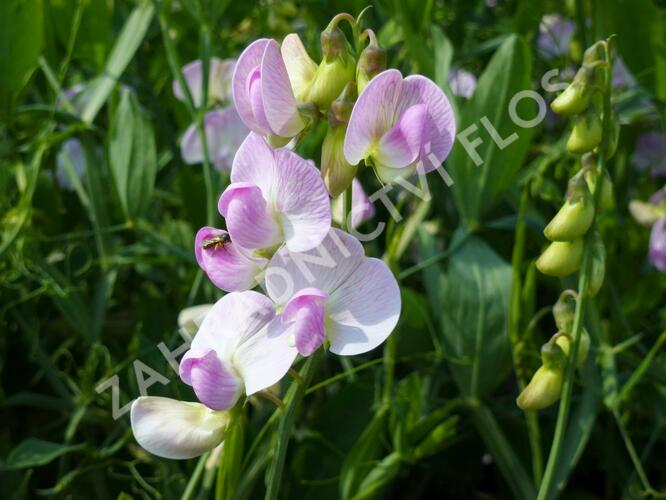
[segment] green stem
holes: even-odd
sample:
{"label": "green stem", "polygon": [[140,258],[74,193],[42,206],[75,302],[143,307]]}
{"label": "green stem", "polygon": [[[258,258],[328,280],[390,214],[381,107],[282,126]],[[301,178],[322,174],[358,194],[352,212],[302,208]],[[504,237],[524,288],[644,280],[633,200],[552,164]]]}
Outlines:
{"label": "green stem", "polygon": [[297,411],[304,396],[306,390],[312,379],[318,359],[322,354],[322,349],[317,349],[306,361],[299,374],[303,380],[303,384],[297,381],[292,382],[286,397],[288,401],[286,408],[280,417],[277,432],[277,442],[275,448],[275,454],[268,470],[267,485],[265,500],[276,500],[278,497],[289,442],[293,428]]}
{"label": "green stem", "polygon": [[246,421],[245,410],[240,402],[231,411],[231,419],[230,426],[225,436],[223,453],[218,465],[215,500],[231,500],[235,499],[237,487],[241,474],[241,467],[243,458],[244,444],[244,437]]}
{"label": "green stem", "polygon": [[352,200],[352,184],[350,184],[348,188],[343,192],[343,218],[342,225],[344,230],[348,232],[352,229],[352,207],[353,209]]}
{"label": "green stem", "polygon": [[188,482],[185,490],[182,495],[181,500],[190,500],[199,481],[202,475],[205,464],[209,456],[209,453],[206,453],[200,457],[194,470]]}
{"label": "green stem", "polygon": [[[573,342],[568,359],[553,439],[544,475],[537,496],[537,500],[546,500],[549,495],[565,435],[571,404],[575,371],[575,363],[570,361],[577,358],[581,334],[587,303],[591,299],[588,295],[587,291],[591,268],[593,251],[591,238],[593,234],[592,229],[586,234],[585,248],[578,286],[579,298],[576,305],[572,334]],[[598,161],[599,171],[603,172],[606,166],[611,127],[611,87],[612,83],[611,38],[606,43],[606,59],[608,64],[605,68],[605,76],[603,102],[603,130],[602,143],[599,149],[599,157]],[[594,202],[595,214],[598,210],[601,189],[596,189],[594,195]]]}
{"label": "green stem", "polygon": [[[514,246],[512,256],[512,279],[511,302],[509,312],[509,339],[511,344],[513,362],[520,392],[524,389],[527,384],[526,374],[524,369],[523,360],[524,339],[521,334],[522,328],[522,278],[521,269],[523,264],[526,235],[526,222],[525,218],[529,196],[529,190],[526,184],[521,195]],[[534,484],[539,484],[543,475],[543,456],[541,446],[540,432],[537,413],[529,410],[525,414],[531,453]]]}

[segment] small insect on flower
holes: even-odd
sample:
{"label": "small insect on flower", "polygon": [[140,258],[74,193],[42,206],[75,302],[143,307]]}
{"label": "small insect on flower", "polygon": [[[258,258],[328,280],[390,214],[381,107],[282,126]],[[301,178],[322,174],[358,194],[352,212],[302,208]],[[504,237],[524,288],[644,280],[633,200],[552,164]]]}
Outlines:
{"label": "small insect on flower", "polygon": [[202,243],[202,249],[207,250],[213,248],[214,251],[216,251],[221,247],[222,247],[226,244],[231,243],[231,237],[226,233],[222,233],[222,234],[206,239]]}

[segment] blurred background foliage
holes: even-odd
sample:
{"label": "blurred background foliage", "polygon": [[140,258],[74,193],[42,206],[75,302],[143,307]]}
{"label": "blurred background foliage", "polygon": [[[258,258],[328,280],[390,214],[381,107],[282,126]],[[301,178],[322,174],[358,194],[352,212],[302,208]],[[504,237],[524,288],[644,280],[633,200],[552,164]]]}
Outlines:
{"label": "blurred background foliage", "polygon": [[[520,139],[501,151],[480,127],[482,166],[477,168],[458,142],[445,166],[456,183],[450,188],[434,173],[427,178],[434,197],[429,204],[401,189],[390,192],[405,218],[368,246],[366,253],[381,256],[391,248],[392,266],[402,282],[403,314],[382,366],[382,352],[355,357],[341,366],[340,358],[328,357],[306,398],[283,478],[282,498],[533,498],[534,470],[522,413],[516,406],[515,368],[531,373],[538,365],[538,347],[556,331],[548,311],[561,289],[574,283],[536,275],[533,262],[546,242],[540,231],[559,205],[577,160],[564,151],[568,125],[550,116],[536,129],[517,129],[508,116],[507,105],[517,90],[539,89],[542,74],[554,67],[567,74],[590,43],[615,32],[619,54],[636,81],[614,97],[623,124],[619,148],[611,166],[617,207],[599,221],[608,252],[607,281],[587,319],[594,349],[574,391],[574,417],[556,473],[558,489],[567,485],[566,498],[636,498],[644,488],[626,450],[629,436],[655,489],[666,490],[666,366],[663,352],[640,365],[666,328],[666,277],[646,263],[648,232],[631,219],[626,208],[631,199],[647,199],[661,184],[633,167],[632,156],[637,138],[646,131],[664,131],[666,123],[666,7],[662,1],[397,0],[273,1],[186,0],[157,3],[122,0],[3,0],[0,4],[0,340],[0,495],[4,498],[181,498],[198,463],[169,461],[147,455],[132,439],[128,416],[112,419],[112,390],[96,393],[97,385],[118,374],[120,406],[139,395],[133,362],[137,359],[175,382],[179,380],[156,346],[178,347],[177,315],[186,306],[214,302],[221,294],[198,271],[192,251],[194,232],[207,221],[203,169],[182,162],[177,144],[192,118],[172,93],[172,77],[162,32],[175,46],[180,66],[201,56],[202,33],[209,30],[213,56],[234,58],[254,38],[300,33],[312,57],[319,61],[319,33],[337,12],[357,14],[369,4],[365,19],[389,54],[389,66],[431,77],[450,94],[449,70],[462,67],[480,77],[472,99],[454,98],[460,132],[486,115],[503,138],[517,130]],[[246,462],[237,497],[262,498],[264,471],[273,449],[270,435],[249,448],[274,408],[266,401],[252,402]],[[545,61],[535,48],[541,16],[556,12],[578,24],[568,53]],[[66,140],[76,137],[85,157],[84,174],[78,177],[70,163],[59,174],[56,157]],[[512,263],[520,195],[525,192],[527,220],[523,262]],[[190,389],[179,382],[152,385],[150,394],[193,400]],[[62,103],[62,91],[84,83],[85,105],[79,110]],[[522,277],[521,318],[508,318],[514,277]],[[544,454],[550,441],[556,410],[552,408],[539,414]],[[204,477],[197,496],[211,497],[215,464],[202,463]],[[527,363],[514,367],[510,337],[518,332]],[[314,138],[300,146],[300,153],[317,161],[319,144]],[[612,398],[636,372],[640,374],[617,406]],[[214,193],[222,192],[229,175],[213,172]],[[362,180],[369,193],[378,185],[373,176],[363,171]],[[389,221],[389,214],[378,205],[376,220]],[[531,117],[535,110],[525,105],[518,115]],[[431,257],[430,266],[411,267]]]}

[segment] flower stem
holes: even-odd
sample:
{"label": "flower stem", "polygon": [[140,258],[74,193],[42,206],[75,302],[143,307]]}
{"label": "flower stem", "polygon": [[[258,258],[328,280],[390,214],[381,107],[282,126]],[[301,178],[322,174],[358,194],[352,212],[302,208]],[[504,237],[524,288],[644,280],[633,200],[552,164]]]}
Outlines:
{"label": "flower stem", "polygon": [[[593,231],[589,230],[586,236],[585,248],[578,286],[579,297],[576,304],[573,326],[571,334],[573,341],[568,359],[553,439],[545,471],[536,500],[545,500],[549,498],[555,470],[560,454],[565,435],[571,404],[575,371],[575,363],[571,361],[577,359],[583,322],[585,315],[585,309],[590,298],[587,292],[591,269],[593,249],[592,242]],[[612,83],[611,44],[612,39],[608,39],[605,44],[605,57],[608,64],[605,67],[603,98],[603,128],[602,143],[599,149],[598,167],[601,172],[605,169],[610,141],[611,123],[611,87]],[[600,196],[602,189],[596,189],[594,195],[594,205],[596,214],[599,204]]]}
{"label": "flower stem", "polygon": [[343,220],[342,224],[345,231],[350,232],[353,226],[352,221],[352,184],[350,184],[348,188],[343,192]]}
{"label": "flower stem", "polygon": [[218,466],[215,496],[215,500],[232,500],[236,498],[236,493],[238,482],[240,478],[244,447],[244,437],[246,420],[245,411],[240,402],[231,411],[231,423],[225,437],[222,454]]}
{"label": "flower stem", "polygon": [[312,379],[314,371],[322,350],[318,348],[306,361],[299,374],[305,383],[294,381],[292,382],[285,400],[287,401],[285,410],[280,416],[277,432],[277,440],[274,457],[269,467],[267,479],[267,488],[265,498],[267,500],[276,500],[278,497],[289,441],[293,428],[297,411],[304,396],[307,388]]}

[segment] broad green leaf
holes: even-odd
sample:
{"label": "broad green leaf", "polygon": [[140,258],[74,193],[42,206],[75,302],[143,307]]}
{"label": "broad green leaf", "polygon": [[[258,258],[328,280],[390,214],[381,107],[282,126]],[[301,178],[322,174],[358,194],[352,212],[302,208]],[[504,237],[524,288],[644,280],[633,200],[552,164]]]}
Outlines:
{"label": "broad green leaf", "polygon": [[109,162],[111,171],[124,212],[128,219],[134,219],[143,215],[151,202],[157,168],[156,152],[154,135],[151,123],[140,108],[136,99],[130,90],[124,89],[113,118],[109,135]]}
{"label": "broad green leaf", "polygon": [[434,81],[440,88],[445,89],[449,88],[448,80],[454,51],[453,46],[450,40],[438,26],[432,26],[432,35],[434,54]]}
{"label": "broad green leaf", "polygon": [[36,67],[43,43],[43,6],[41,0],[1,0],[0,6],[0,116],[4,115],[10,108],[17,94],[23,87]]}
{"label": "broad green leaf", "polygon": [[[474,95],[462,108],[457,126],[457,139],[450,157],[445,164],[454,182],[452,187],[457,208],[466,226],[474,228],[514,182],[517,174],[522,165],[535,128],[522,128],[513,121],[510,112],[510,104],[517,92],[531,90],[531,58],[528,46],[521,37],[514,35],[506,39],[492,58],[479,80]],[[530,97],[516,100],[516,115],[521,120],[529,121],[537,117],[536,103]],[[477,145],[465,147],[466,142]]]}
{"label": "broad green leaf", "polygon": [[[459,387],[464,394],[477,397],[488,395],[503,379],[512,366],[508,338],[508,311],[511,286],[511,266],[481,239],[471,236],[451,258],[440,305],[433,304],[433,310],[443,309],[442,323],[444,340],[450,354],[461,362],[451,364],[452,373]],[[457,239],[463,237],[463,230],[459,229],[454,235],[451,245],[455,245]]]}
{"label": "broad green leaf", "polygon": [[4,463],[0,465],[0,469],[9,470],[14,470],[40,466],[45,465],[57,458],[68,453],[80,450],[84,448],[86,444],[68,445],[41,440],[41,439],[30,438],[21,442],[17,447],[12,450]]}
{"label": "broad green leaf", "polygon": [[153,3],[147,0],[143,0],[134,10],[127,20],[107,61],[103,75],[95,79],[95,87],[82,114],[82,118],[86,123],[91,123],[110,95],[118,79],[119,79],[141,44],[149,27],[154,15],[154,8]]}

